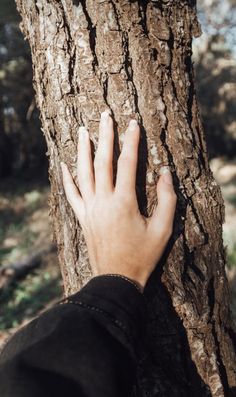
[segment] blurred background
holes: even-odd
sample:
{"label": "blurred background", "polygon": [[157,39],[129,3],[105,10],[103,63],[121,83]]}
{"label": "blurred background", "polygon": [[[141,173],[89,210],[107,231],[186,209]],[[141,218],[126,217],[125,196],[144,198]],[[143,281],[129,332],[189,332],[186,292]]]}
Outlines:
{"label": "blurred background", "polygon": [[[52,231],[49,219],[48,197],[49,193],[49,184],[47,174],[46,146],[40,126],[38,110],[36,109],[32,84],[31,56],[28,44],[24,39],[19,28],[20,18],[17,13],[14,0],[1,0],[0,11],[0,303],[0,344],[21,325],[26,323],[43,309],[50,306],[60,298],[62,293],[62,286],[55,247],[51,242]],[[198,13],[203,32],[202,36],[193,42],[193,57],[195,66],[196,84],[201,113],[207,137],[210,164],[216,179],[221,187],[226,207],[226,221],[224,225],[224,241],[227,248],[227,273],[231,288],[233,316],[236,320],[236,137],[236,0],[198,0]]]}

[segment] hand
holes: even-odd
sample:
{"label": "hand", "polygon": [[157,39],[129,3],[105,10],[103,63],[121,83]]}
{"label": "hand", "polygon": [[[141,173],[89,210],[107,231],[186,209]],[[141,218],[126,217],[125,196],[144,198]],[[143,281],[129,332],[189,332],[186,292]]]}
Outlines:
{"label": "hand", "polygon": [[93,168],[89,135],[85,127],[80,127],[79,134],[77,172],[79,191],[65,163],[61,163],[64,187],[67,198],[75,213],[81,225],[87,246],[91,268],[94,275],[111,274],[118,274],[128,277],[144,287],[151,273],[160,259],[172,232],[176,201],[176,196],[173,186],[171,173],[167,167],[163,167],[162,172],[157,184],[157,190],[158,204],[152,216],[148,218],[141,215],[138,206],[135,188],[140,132],[139,126],[135,120],[131,120],[125,135],[123,146],[118,162],[116,185],[113,185],[113,170],[112,166],[114,137],[113,122],[108,112],[102,112],[99,128],[99,141]]}

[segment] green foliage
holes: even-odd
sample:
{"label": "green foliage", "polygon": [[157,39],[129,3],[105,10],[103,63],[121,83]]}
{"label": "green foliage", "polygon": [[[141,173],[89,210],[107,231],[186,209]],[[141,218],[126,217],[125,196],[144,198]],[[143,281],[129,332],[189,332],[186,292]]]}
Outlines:
{"label": "green foliage", "polygon": [[39,310],[43,309],[45,305],[53,299],[59,299],[61,295],[61,283],[59,275],[55,276],[50,270],[46,271],[43,269],[38,269],[38,270],[28,275],[24,280],[13,285],[5,292],[1,295],[0,320],[0,330],[4,330],[10,328],[15,327],[21,324],[24,319],[31,318],[37,314]]}
{"label": "green foliage", "polygon": [[[26,255],[32,254],[36,249],[49,243],[48,238],[49,220],[47,214],[47,209],[48,189],[43,186],[36,186],[32,183],[26,184],[19,184],[19,181],[11,179],[7,182],[2,182],[5,188],[0,197],[0,266],[18,262]],[[0,330],[5,330],[20,325],[24,320],[32,318],[52,300],[59,300],[61,293],[61,279],[59,267],[55,253],[42,258],[41,266],[36,269],[25,277],[18,280],[4,291],[0,295]],[[3,189],[3,185],[0,184],[0,190]]]}
{"label": "green foliage", "polygon": [[[29,253],[38,237],[38,233],[33,231],[31,226],[34,213],[47,205],[47,189],[38,186],[36,190],[35,185],[18,185],[18,188],[14,188],[14,182],[11,184],[13,192],[7,192],[7,184],[5,184],[5,194],[0,195],[0,265],[14,262],[18,260]],[[0,191],[2,186],[0,185]]]}
{"label": "green foliage", "polygon": [[227,260],[228,258],[227,265],[230,269],[231,268],[235,267],[236,269],[236,243],[233,248],[233,249],[230,250],[230,252],[228,252],[228,256]]}

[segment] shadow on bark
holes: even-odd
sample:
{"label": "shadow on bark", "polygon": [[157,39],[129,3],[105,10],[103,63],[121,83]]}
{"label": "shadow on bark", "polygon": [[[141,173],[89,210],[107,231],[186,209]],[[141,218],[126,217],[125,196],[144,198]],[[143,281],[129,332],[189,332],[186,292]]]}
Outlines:
{"label": "shadow on bark", "polygon": [[234,388],[231,388],[229,393],[229,397],[235,397],[236,395],[236,387],[232,387]]}
{"label": "shadow on bark", "polygon": [[[204,397],[211,396],[209,388],[202,380],[191,357],[190,351],[185,329],[180,319],[174,309],[168,292],[161,280],[164,263],[168,254],[169,248],[163,257],[162,261],[152,275],[145,290],[145,294],[148,304],[148,316],[149,320],[147,329],[147,333],[143,351],[141,355],[138,378],[139,382],[138,388],[149,392],[151,396],[190,397]],[[141,396],[143,392],[139,391],[136,395]]]}

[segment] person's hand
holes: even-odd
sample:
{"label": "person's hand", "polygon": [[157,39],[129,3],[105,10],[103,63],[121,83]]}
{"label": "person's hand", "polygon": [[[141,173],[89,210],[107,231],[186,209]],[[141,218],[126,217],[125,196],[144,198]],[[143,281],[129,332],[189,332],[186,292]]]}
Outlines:
{"label": "person's hand", "polygon": [[135,188],[140,132],[139,126],[135,120],[131,120],[125,135],[123,146],[118,162],[116,182],[113,186],[113,169],[112,165],[114,133],[113,128],[113,121],[108,112],[102,112],[99,128],[99,142],[93,165],[89,135],[85,127],[80,127],[79,134],[77,169],[78,189],[65,163],[61,163],[64,187],[67,199],[72,207],[80,223],[86,242],[93,275],[114,274],[124,275],[144,287],[151,273],[160,259],[172,232],[176,201],[176,196],[173,186],[171,173],[167,167],[163,168],[157,184],[157,192],[158,204],[152,216],[148,218],[141,215],[138,206]]}

